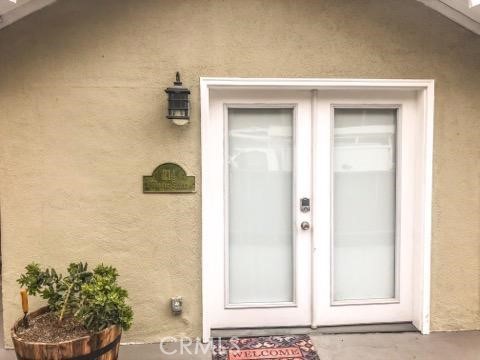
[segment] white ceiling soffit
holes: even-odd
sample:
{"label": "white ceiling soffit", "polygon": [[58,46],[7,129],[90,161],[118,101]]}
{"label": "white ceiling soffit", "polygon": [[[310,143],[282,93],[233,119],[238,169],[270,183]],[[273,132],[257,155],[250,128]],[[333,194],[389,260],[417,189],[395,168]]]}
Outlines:
{"label": "white ceiling soffit", "polygon": [[17,1],[9,0],[0,0],[0,29],[30,14],[54,2],[56,0],[15,0]]}
{"label": "white ceiling soffit", "polygon": [[473,32],[480,35],[480,0],[417,0],[428,6]]}

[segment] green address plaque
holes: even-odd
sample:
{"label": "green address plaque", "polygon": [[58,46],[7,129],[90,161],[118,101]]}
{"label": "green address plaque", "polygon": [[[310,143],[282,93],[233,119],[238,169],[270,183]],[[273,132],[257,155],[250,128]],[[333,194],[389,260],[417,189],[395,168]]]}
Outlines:
{"label": "green address plaque", "polygon": [[187,176],[185,170],[177,164],[173,163],[165,163],[158,166],[153,172],[151,176],[143,176],[143,193],[191,193],[195,192],[195,176]]}

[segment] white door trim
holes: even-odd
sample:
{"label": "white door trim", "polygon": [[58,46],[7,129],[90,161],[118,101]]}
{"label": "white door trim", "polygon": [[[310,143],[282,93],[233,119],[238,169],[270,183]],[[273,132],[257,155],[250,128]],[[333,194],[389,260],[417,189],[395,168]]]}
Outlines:
{"label": "white door trim", "polygon": [[219,230],[218,224],[225,220],[212,216],[211,199],[217,198],[218,194],[220,176],[209,170],[212,164],[218,156],[209,145],[211,136],[216,136],[218,131],[212,122],[205,120],[210,118],[210,89],[290,89],[295,90],[358,89],[372,90],[377,89],[405,89],[416,90],[421,108],[418,118],[423,120],[423,151],[421,155],[422,174],[418,191],[418,198],[423,199],[417,225],[420,232],[417,265],[415,269],[422,274],[417,280],[418,293],[414,299],[415,303],[414,324],[423,334],[428,334],[430,330],[430,287],[432,191],[434,104],[434,80],[373,79],[320,79],[270,78],[216,78],[200,77],[201,112],[201,142],[202,164],[202,308],[203,312],[202,331],[203,342],[209,341],[211,328],[208,310],[209,298],[212,288],[218,286],[212,281],[215,277],[210,266],[211,261],[208,256],[211,252],[209,238],[214,237]]}

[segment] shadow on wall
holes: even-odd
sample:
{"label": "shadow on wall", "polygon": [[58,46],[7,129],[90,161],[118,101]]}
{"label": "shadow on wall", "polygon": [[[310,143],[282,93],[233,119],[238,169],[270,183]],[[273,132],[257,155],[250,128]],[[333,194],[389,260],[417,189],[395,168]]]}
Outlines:
{"label": "shadow on wall", "polygon": [[[295,15],[308,16],[305,22],[312,22],[311,17],[318,17],[317,25],[310,32],[323,31],[334,34],[345,44],[357,47],[367,46],[365,39],[371,43],[368,49],[370,56],[380,62],[390,63],[385,51],[390,45],[384,43],[379,35],[377,40],[375,34],[390,34],[385,38],[395,43],[394,50],[403,52],[403,56],[417,56],[406,48],[421,50],[422,58],[435,54],[439,62],[456,62],[455,50],[463,45],[458,38],[464,36],[467,30],[455,25],[458,31],[452,31],[451,21],[415,0],[400,2],[393,0],[374,2],[361,0],[351,1],[324,0],[320,2],[305,0],[306,6],[296,6],[298,2],[289,0],[277,1],[274,8],[268,2],[255,0],[248,5],[241,5],[232,1],[213,2],[177,1],[144,1],[126,0],[119,2],[114,0],[94,1],[61,0],[5,28],[0,31],[0,63],[12,63],[8,59],[15,58],[15,71],[10,71],[8,66],[0,67],[0,93],[12,86],[22,86],[18,73],[30,84],[38,77],[68,77],[75,73],[75,67],[80,58],[82,62],[89,60],[114,63],[124,59],[126,63],[133,63],[138,58],[144,59],[143,70],[131,68],[131,75],[128,80],[134,81],[136,74],[153,81],[161,81],[164,75],[169,78],[173,70],[167,66],[173,55],[180,65],[186,61],[180,57],[183,50],[199,47],[194,44],[197,35],[191,31],[200,23],[213,39],[204,53],[199,54],[199,64],[206,73],[194,75],[225,76],[216,64],[218,57],[225,59],[225,49],[218,49],[218,44],[253,50],[254,56],[265,55],[251,44],[237,43],[235,37],[216,23],[216,18],[223,15],[229,18],[231,12],[241,14],[250,5],[265,13],[271,21],[282,21],[283,11],[295,10]],[[355,71],[358,75],[369,76],[361,72],[371,72],[375,69],[361,68],[344,69],[328,61],[328,56],[319,51],[318,64],[325,63],[316,71],[323,76],[350,76],[349,71]],[[158,47],[154,57],[145,62],[142,46],[132,49],[126,48],[122,38],[131,38],[133,34],[138,40],[138,44],[147,43],[145,48]],[[303,28],[297,23],[283,25],[295,38]],[[264,76],[276,76],[283,70],[280,64],[272,64]],[[52,53],[58,59],[53,70],[39,73],[38,68],[49,69],[48,58]],[[310,37],[304,43],[316,46],[329,45],[329,41]],[[264,33],[264,39],[259,39],[259,45],[272,40],[271,46],[279,46],[280,40]],[[292,51],[288,56],[289,61],[307,61],[298,52]],[[310,70],[298,63],[299,76],[312,75]],[[171,25],[182,14],[187,15],[181,28]],[[393,26],[408,28],[411,36],[400,36],[406,32],[398,31],[398,37]],[[184,11],[196,7],[206,10],[200,14]],[[431,41],[433,36],[443,38],[445,42]],[[100,74],[82,74],[95,80]],[[178,42],[176,38],[184,39],[190,34],[190,41]],[[164,47],[176,50],[175,54],[164,51]],[[478,41],[478,37],[471,33],[472,42]],[[425,18],[430,18],[430,25],[425,25]],[[304,8],[310,9],[308,15],[302,12]],[[337,20],[324,21],[325,17]],[[451,51],[443,51],[447,46]],[[426,78],[430,74],[421,74]],[[358,8],[365,8],[361,13]],[[470,61],[468,57],[462,61]],[[235,76],[250,76],[241,74]]]}
{"label": "shadow on wall", "polygon": [[[13,77],[21,74],[24,79],[33,79],[46,74],[39,74],[37,69],[46,67],[46,63],[41,63],[42,59],[47,59],[52,54],[61,59],[65,56],[64,65],[74,64],[78,60],[78,56],[91,52],[92,46],[101,45],[97,54],[99,58],[110,52],[110,48],[101,48],[106,44],[101,44],[99,39],[95,45],[96,39],[122,38],[122,33],[127,32],[129,37],[132,33],[125,25],[126,21],[132,23],[154,10],[159,8],[157,1],[122,1],[121,6],[116,0],[107,0],[100,3],[95,1],[60,0],[0,30],[0,64],[7,64],[12,62],[8,59],[15,59],[15,71],[12,71],[12,82],[4,81],[0,82],[0,92],[5,91],[15,84]],[[180,6],[181,2],[163,2],[161,9],[168,8],[173,9]],[[0,66],[0,76],[8,78],[10,72],[8,66]],[[68,70],[56,68],[49,75],[54,75],[60,70]],[[124,49],[122,56],[129,56],[128,49]],[[168,69],[170,76],[172,70]],[[32,33],[32,29],[38,30]],[[38,55],[32,58],[32,54]]]}

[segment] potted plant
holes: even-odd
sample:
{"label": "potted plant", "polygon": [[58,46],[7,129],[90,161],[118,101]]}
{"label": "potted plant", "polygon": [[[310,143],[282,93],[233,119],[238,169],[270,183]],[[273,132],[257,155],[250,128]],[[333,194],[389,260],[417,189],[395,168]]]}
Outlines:
{"label": "potted plant", "polygon": [[[87,263],[71,263],[67,269],[68,275],[64,276],[52,268],[42,269],[36,262],[26,266],[26,272],[16,281],[24,288],[22,301],[25,317],[17,321],[12,329],[11,334],[18,360],[89,360],[93,359],[104,360],[117,360],[122,330],[128,330],[132,324],[133,314],[131,307],[126,303],[128,292],[117,284],[118,272],[113,266],[98,265],[92,272],[87,269]],[[39,296],[47,301],[48,305],[28,315],[28,301],[27,295]]]}

